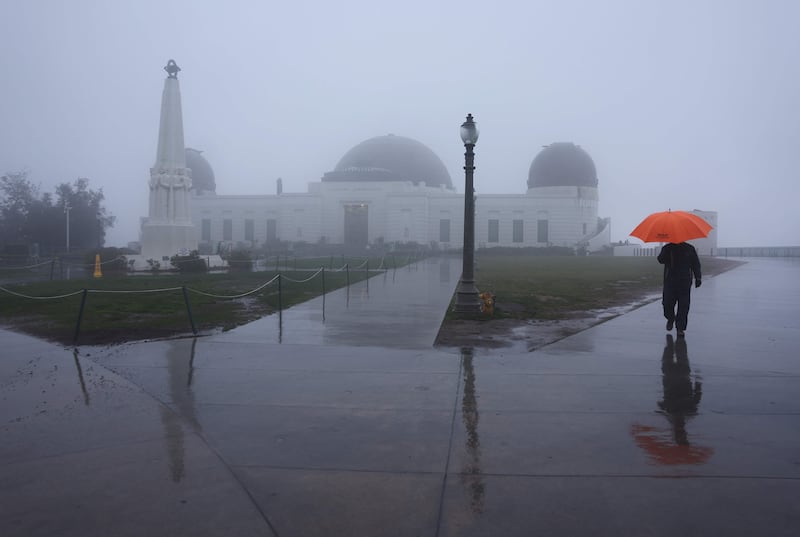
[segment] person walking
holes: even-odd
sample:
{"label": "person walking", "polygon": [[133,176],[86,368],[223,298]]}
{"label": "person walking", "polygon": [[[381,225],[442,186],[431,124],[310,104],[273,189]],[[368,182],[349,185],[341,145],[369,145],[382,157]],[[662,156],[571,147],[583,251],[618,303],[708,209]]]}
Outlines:
{"label": "person walking", "polygon": [[688,321],[692,280],[696,288],[702,284],[701,265],[696,250],[691,244],[684,242],[679,243],[668,243],[663,246],[657,258],[659,263],[664,265],[664,271],[662,301],[664,316],[667,320],[666,330],[671,331],[676,325],[678,338],[684,336]]}

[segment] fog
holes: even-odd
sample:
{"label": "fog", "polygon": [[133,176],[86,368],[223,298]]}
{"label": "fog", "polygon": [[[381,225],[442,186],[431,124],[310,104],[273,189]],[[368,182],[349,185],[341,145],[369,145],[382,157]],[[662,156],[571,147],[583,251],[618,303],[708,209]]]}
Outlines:
{"label": "fog", "polygon": [[0,10],[3,45],[0,49],[0,173],[23,169],[45,190],[83,176],[106,194],[106,208],[119,219],[106,238],[110,246],[138,239],[139,218],[147,214],[147,184],[155,156],[164,64],[172,57],[179,64],[186,146],[202,150],[214,169],[218,194],[274,193],[276,178],[283,178],[285,192],[301,192],[332,168],[346,151],[367,138],[392,133],[417,139],[441,156],[459,190],[463,193],[463,152],[458,125],[472,112],[482,131],[476,149],[475,188],[480,193],[525,193],[529,164],[544,144],[569,140],[586,149],[595,161],[599,176],[600,215],[612,219],[612,240],[624,240],[645,214],[670,208],[719,211],[718,246],[797,245],[800,220],[796,199],[800,166],[800,71],[797,66],[799,3],[792,0],[738,1],[453,1],[409,0],[402,2],[360,1],[224,2],[4,1]]}

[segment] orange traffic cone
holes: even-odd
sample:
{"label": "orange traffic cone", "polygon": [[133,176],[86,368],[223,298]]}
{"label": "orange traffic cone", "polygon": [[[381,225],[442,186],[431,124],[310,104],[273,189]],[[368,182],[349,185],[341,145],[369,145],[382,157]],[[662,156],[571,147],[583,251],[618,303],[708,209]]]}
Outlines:
{"label": "orange traffic cone", "polygon": [[99,254],[96,254],[95,261],[94,275],[93,273],[94,278],[98,278],[102,277],[101,263]]}

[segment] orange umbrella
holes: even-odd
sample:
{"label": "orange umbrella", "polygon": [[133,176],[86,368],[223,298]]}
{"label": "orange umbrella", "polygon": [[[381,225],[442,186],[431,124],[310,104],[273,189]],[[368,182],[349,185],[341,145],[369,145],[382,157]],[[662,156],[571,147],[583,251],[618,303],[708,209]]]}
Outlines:
{"label": "orange umbrella", "polygon": [[706,221],[694,214],[683,211],[655,212],[644,219],[630,234],[646,242],[664,242],[679,243],[693,239],[706,237],[712,228]]}

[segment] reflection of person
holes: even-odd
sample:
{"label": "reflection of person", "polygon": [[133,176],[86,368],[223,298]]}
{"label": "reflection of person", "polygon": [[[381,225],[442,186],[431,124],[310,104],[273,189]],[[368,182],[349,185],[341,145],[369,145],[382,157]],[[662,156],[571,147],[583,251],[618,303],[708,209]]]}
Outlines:
{"label": "reflection of person", "polygon": [[685,337],[673,340],[673,334],[667,334],[661,362],[663,389],[663,399],[657,402],[658,412],[666,418],[670,425],[669,431],[653,426],[634,424],[631,430],[637,445],[647,453],[652,463],[659,465],[693,465],[704,464],[715,452],[712,447],[693,444],[690,440],[687,431],[687,422],[697,414],[702,394],[702,385],[699,375],[695,374],[693,380],[689,362]]}
{"label": "reflection of person", "polygon": [[692,280],[694,279],[695,287],[700,287],[702,278],[700,262],[695,248],[690,244],[683,242],[678,244],[670,243],[663,246],[658,257],[658,262],[664,265],[664,274],[662,300],[664,316],[667,320],[666,330],[671,331],[674,325],[677,325],[677,336],[683,336],[687,326]]}
{"label": "reflection of person", "polygon": [[659,408],[667,415],[673,428],[673,434],[675,442],[680,445],[689,445],[687,433],[685,428],[687,416],[696,415],[702,395],[702,384],[699,378],[692,381],[686,342],[685,338],[679,338],[674,344],[672,334],[668,334],[662,358],[662,368],[663,400],[658,402]]}

